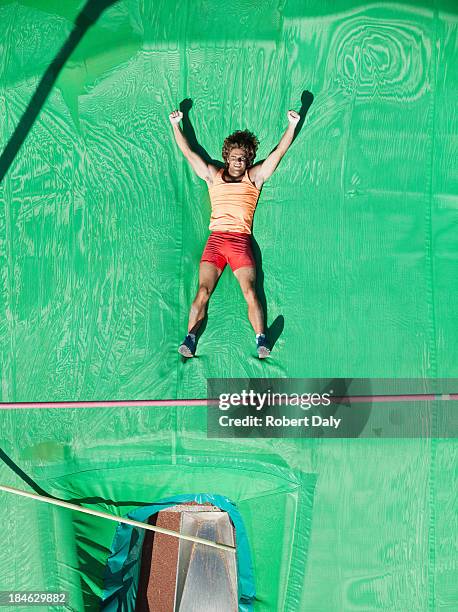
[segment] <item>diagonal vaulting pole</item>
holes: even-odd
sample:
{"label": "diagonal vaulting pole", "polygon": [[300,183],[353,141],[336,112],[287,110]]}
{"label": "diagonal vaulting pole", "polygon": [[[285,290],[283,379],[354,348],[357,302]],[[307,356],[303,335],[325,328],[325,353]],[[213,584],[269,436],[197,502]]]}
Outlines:
{"label": "diagonal vaulting pole", "polygon": [[171,530],[155,526],[130,519],[91,509],[85,508],[81,506],[60,500],[32,493],[4,485],[0,485],[0,490],[12,494],[25,497],[65,508],[82,513],[87,514],[115,522],[122,523],[146,530],[155,532],[181,539],[204,545],[228,552],[235,552],[236,548],[232,546],[193,536],[186,536]]}

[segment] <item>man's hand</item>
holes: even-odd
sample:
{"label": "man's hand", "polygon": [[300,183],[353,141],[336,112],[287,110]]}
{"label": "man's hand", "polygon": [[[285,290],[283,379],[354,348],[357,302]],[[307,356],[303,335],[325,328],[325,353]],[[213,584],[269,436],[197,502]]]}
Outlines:
{"label": "man's hand", "polygon": [[169,115],[169,119],[172,125],[178,125],[183,118],[183,114],[180,110],[175,110]]}
{"label": "man's hand", "polygon": [[293,125],[297,125],[300,119],[300,115],[295,111],[293,110],[289,110],[287,113],[288,121]]}

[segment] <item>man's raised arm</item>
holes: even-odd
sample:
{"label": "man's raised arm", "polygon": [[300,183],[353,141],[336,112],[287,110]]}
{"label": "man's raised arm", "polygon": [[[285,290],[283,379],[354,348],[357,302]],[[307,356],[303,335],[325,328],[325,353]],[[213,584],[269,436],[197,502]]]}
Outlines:
{"label": "man's raised arm", "polygon": [[188,142],[179,125],[179,124],[183,117],[183,113],[179,110],[175,110],[168,116],[172,125],[174,136],[178,146],[196,174],[200,178],[207,182],[211,182],[217,169],[212,165],[208,164],[196,153],[191,149]]}
{"label": "man's raised arm", "polygon": [[289,110],[287,114],[289,124],[280,141],[277,146],[262,163],[255,165],[250,173],[251,180],[255,183],[258,188],[261,188],[262,184],[271,176],[276,169],[280,161],[290,146],[293,140],[296,127],[300,119],[300,115],[293,110]]}

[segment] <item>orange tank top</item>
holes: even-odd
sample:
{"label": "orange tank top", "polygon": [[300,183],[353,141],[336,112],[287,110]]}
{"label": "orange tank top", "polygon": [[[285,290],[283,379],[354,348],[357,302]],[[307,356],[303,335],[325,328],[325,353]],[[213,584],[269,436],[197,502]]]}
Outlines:
{"label": "orange tank top", "polygon": [[209,228],[211,231],[232,232],[251,234],[253,218],[260,192],[250,180],[246,170],[241,182],[231,183],[224,181],[222,177],[224,169],[220,169],[217,173],[211,186],[209,186],[209,191],[212,211]]}

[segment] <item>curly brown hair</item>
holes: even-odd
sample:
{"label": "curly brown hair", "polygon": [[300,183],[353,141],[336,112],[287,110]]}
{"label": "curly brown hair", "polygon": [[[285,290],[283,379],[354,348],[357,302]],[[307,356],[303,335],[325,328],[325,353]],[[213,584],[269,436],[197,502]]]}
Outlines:
{"label": "curly brown hair", "polygon": [[226,138],[224,141],[222,151],[222,157],[226,164],[228,163],[228,158],[232,149],[239,148],[243,150],[247,157],[247,167],[252,166],[255,158],[257,149],[259,145],[259,142],[256,136],[251,132],[247,130],[237,130]]}

